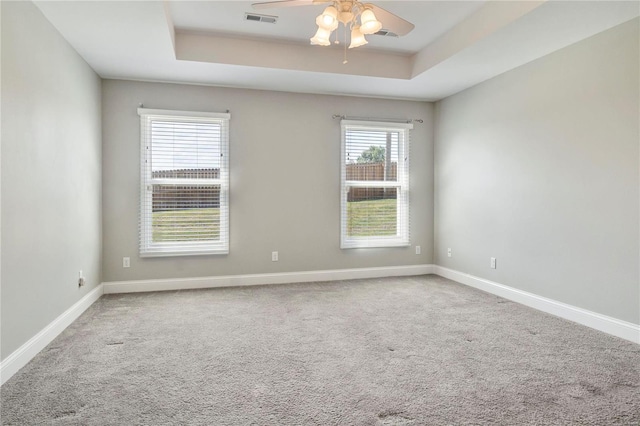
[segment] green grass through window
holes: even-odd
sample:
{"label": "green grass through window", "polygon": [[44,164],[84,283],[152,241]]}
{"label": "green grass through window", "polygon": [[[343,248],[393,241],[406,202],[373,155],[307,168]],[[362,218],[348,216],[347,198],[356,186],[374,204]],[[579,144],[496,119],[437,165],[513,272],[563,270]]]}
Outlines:
{"label": "green grass through window", "polygon": [[[158,242],[212,240],[218,240],[220,236],[220,215],[219,208],[196,209],[154,212],[152,221],[153,241]],[[354,237],[375,236],[391,236],[397,234],[397,203],[395,199],[382,199],[378,200],[372,200],[348,202],[347,211],[348,227],[347,234]]]}
{"label": "green grass through window", "polygon": [[351,237],[380,236],[392,236],[397,234],[397,200],[393,199],[380,199],[376,200],[356,201],[347,203],[347,235]]}
{"label": "green grass through window", "polygon": [[219,240],[220,236],[220,208],[204,208],[200,209],[195,209],[153,212],[152,226],[153,242],[186,241],[215,240]]}

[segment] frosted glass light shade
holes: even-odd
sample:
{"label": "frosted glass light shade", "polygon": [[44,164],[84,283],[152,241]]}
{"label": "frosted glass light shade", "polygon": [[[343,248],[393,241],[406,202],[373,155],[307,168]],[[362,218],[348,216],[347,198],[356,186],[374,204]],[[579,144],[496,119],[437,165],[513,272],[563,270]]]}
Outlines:
{"label": "frosted glass light shade", "polygon": [[361,23],[360,30],[363,34],[372,34],[378,32],[382,27],[382,23],[377,20],[373,11],[369,9],[367,9],[362,12],[360,19]]}
{"label": "frosted glass light shade", "polygon": [[357,47],[362,46],[368,43],[364,36],[364,35],[360,30],[360,26],[354,26],[351,32],[351,42],[349,48],[350,49]]}
{"label": "frosted glass light shade", "polygon": [[319,15],[316,19],[316,23],[320,29],[321,28],[331,31],[335,30],[338,26],[339,22],[336,18],[331,25],[326,25],[324,20],[324,16],[323,15]]}
{"label": "frosted glass light shade", "polygon": [[317,25],[321,28],[328,30],[333,30],[337,27],[338,23],[337,17],[338,13],[337,9],[333,6],[328,6],[323,12],[316,20]]}
{"label": "frosted glass light shade", "polygon": [[331,45],[329,38],[331,34],[331,31],[323,28],[319,27],[315,35],[310,40],[311,44],[314,45],[328,46]]}

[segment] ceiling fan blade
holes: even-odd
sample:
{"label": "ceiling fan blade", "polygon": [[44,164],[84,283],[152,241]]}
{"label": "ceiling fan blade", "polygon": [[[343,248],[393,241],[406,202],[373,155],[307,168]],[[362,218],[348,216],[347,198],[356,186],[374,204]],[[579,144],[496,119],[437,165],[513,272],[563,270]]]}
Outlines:
{"label": "ceiling fan blade", "polygon": [[388,11],[373,4],[366,4],[367,7],[372,9],[376,17],[382,24],[383,28],[396,34],[399,36],[404,36],[414,29],[415,25],[407,21]]}
{"label": "ceiling fan blade", "polygon": [[279,0],[277,1],[263,2],[251,4],[254,9],[278,8],[280,7],[303,6],[325,3],[329,2],[331,0]]}

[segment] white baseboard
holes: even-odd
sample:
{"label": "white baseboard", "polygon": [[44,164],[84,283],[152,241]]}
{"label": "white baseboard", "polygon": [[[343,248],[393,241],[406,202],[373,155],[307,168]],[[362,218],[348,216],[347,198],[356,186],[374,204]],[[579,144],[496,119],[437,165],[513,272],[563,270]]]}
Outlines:
{"label": "white baseboard", "polygon": [[100,284],[49,324],[37,334],[11,354],[4,360],[0,364],[0,385],[5,383],[9,379],[32,359],[71,324],[89,307],[103,295],[103,285]]}
{"label": "white baseboard", "polygon": [[530,307],[580,324],[630,341],[640,344],[640,325],[635,324],[597,313],[523,291],[468,274],[457,271],[433,264],[433,273],[452,280]]}
{"label": "white baseboard", "polygon": [[105,294],[175,290],[212,288],[223,287],[310,282],[400,276],[421,275],[433,273],[434,265],[425,264],[417,265],[331,270],[309,271],[278,273],[237,275],[174,279],[166,279],[108,282],[103,283]]}

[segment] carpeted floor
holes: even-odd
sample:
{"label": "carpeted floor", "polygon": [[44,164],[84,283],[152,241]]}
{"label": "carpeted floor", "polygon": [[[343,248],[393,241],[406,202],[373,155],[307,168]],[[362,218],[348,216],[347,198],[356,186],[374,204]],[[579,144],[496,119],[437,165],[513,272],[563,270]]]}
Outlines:
{"label": "carpeted floor", "polygon": [[32,361],[1,388],[1,418],[4,425],[428,425],[462,424],[539,425],[577,424],[581,425],[640,424],[640,346],[431,275],[416,277],[104,296]]}

